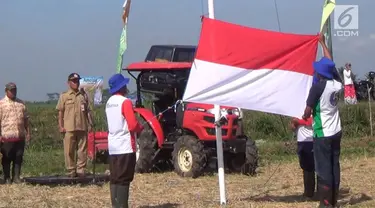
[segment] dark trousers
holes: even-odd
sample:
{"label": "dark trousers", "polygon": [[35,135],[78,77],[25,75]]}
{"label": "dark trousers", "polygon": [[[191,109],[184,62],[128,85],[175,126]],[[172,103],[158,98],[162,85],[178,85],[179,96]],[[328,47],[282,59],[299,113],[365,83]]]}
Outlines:
{"label": "dark trousers", "polygon": [[112,184],[121,185],[125,185],[129,186],[129,184],[133,181],[134,177],[136,161],[136,154],[134,153],[130,153],[128,154],[114,155],[110,155],[109,157],[110,163],[109,161],[110,175],[110,183]]}
{"label": "dark trousers", "polygon": [[316,183],[315,167],[314,166],[315,162],[314,161],[313,142],[312,141],[310,142],[298,142],[298,147],[297,151],[299,158],[299,162],[300,166],[303,171],[303,175],[304,193],[303,195],[310,198],[314,196]]}
{"label": "dark trousers", "polygon": [[0,148],[2,155],[2,164],[3,168],[4,176],[5,179],[10,178],[10,168],[11,164],[13,165],[13,169],[14,171],[14,166],[17,165],[20,167],[23,161],[24,150],[25,146],[25,142],[26,141],[22,140],[21,141],[13,142],[5,142],[1,143],[1,148]]}
{"label": "dark trousers", "polygon": [[338,190],[340,183],[340,164],[339,160],[341,147],[340,145],[341,143],[342,131],[330,137],[314,138],[314,148],[315,166],[315,170],[317,174],[319,179],[318,183],[326,186],[333,190]]}
{"label": "dark trousers", "polygon": [[135,171],[136,161],[136,153],[128,153],[130,154],[112,155],[109,156],[110,162],[109,164],[110,168],[110,184],[111,202],[113,208],[128,208],[128,203],[130,183],[133,181]]}
{"label": "dark trousers", "polygon": [[297,154],[298,154],[299,159],[299,163],[302,170],[309,172],[314,172],[315,168],[314,156],[313,147],[313,142],[298,142]]}

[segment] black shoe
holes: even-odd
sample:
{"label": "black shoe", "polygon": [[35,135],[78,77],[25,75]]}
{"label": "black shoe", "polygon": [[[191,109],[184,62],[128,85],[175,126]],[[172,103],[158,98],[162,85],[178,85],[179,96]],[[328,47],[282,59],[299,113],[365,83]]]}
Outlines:
{"label": "black shoe", "polygon": [[17,184],[22,183],[22,180],[20,179],[21,165],[17,164],[13,164],[12,171],[12,181]]}
{"label": "black shoe", "polygon": [[319,193],[320,203],[319,207],[322,208],[332,208],[333,206],[333,192],[331,188],[331,187],[324,185],[319,185]]}
{"label": "black shoe", "polygon": [[4,181],[5,184],[11,184],[10,171],[10,164],[3,164],[2,167],[3,167]]}
{"label": "black shoe", "polygon": [[12,182],[10,178],[6,178],[5,180],[4,178],[5,184],[9,184],[7,185],[12,184]]}
{"label": "black shoe", "polygon": [[110,192],[111,200],[112,208],[117,208],[118,206],[116,196],[117,198],[117,185],[113,184],[110,184]]}
{"label": "black shoe", "polygon": [[312,198],[314,197],[315,187],[315,172],[313,172],[303,171],[304,190],[304,192],[303,196],[310,198]]}
{"label": "black shoe", "polygon": [[117,188],[117,202],[118,204],[117,208],[128,208],[129,189],[129,185],[124,186],[120,185],[118,185]]}
{"label": "black shoe", "polygon": [[335,189],[334,188],[333,199],[332,203],[333,207],[338,207],[338,203],[339,193],[339,188]]}

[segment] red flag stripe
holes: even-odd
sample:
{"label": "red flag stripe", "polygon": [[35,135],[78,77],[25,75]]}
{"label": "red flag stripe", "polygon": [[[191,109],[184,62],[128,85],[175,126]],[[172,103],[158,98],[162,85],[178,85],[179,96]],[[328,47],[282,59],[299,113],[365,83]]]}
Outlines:
{"label": "red flag stripe", "polygon": [[312,64],[316,57],[319,35],[302,35],[276,32],[246,27],[221,21],[208,18],[204,18],[196,58],[200,60],[252,70],[261,69],[274,69],[292,71],[309,75],[313,75],[313,68]]}

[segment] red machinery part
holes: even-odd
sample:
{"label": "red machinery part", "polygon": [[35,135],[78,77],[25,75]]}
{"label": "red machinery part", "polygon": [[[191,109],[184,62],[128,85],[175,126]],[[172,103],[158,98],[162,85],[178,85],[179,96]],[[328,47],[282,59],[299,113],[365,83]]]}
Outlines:
{"label": "red machinery part", "polygon": [[[92,161],[94,157],[94,152],[96,149],[96,153],[98,151],[103,151],[108,150],[108,132],[95,132],[95,136],[94,137],[94,132],[89,132],[88,135],[88,156]],[[94,139],[95,141],[95,148],[94,145]]]}
{"label": "red machinery part", "polygon": [[[161,148],[164,142],[164,133],[162,128],[159,122],[157,117],[155,117],[153,113],[148,109],[144,108],[135,108],[134,111],[142,116],[145,121],[148,122],[148,123],[153,130],[157,138],[159,148],[160,146]],[[141,124],[144,125],[148,125],[146,124]]]}

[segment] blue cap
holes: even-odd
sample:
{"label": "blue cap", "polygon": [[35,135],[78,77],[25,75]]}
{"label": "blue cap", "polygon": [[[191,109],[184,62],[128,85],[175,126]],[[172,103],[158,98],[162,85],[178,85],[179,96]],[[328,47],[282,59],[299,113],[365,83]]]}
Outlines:
{"label": "blue cap", "polygon": [[126,86],[129,82],[130,81],[129,78],[125,78],[122,74],[119,73],[114,75],[109,79],[108,83],[110,88],[109,91],[111,94],[115,94],[116,93],[121,89]]}
{"label": "blue cap", "polygon": [[313,65],[315,72],[324,77],[328,79],[333,79],[333,75],[335,67],[335,63],[331,60],[325,57],[323,57],[318,61],[313,63]]}

